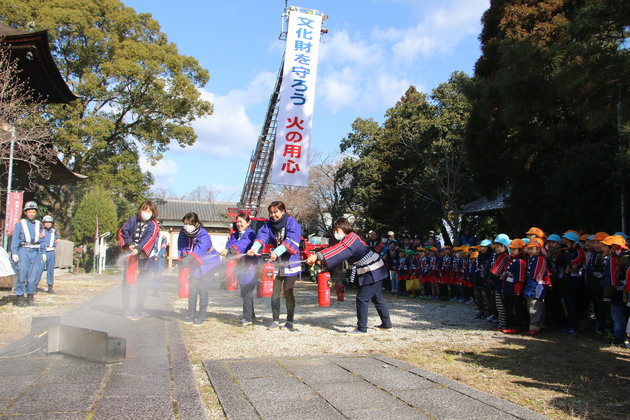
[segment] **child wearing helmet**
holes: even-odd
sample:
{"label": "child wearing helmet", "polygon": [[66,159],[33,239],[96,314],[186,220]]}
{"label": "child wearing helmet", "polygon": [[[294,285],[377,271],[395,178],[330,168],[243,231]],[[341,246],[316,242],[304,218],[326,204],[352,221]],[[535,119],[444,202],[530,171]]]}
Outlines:
{"label": "child wearing helmet", "polygon": [[562,296],[567,312],[567,322],[565,332],[569,334],[576,334],[578,329],[578,321],[580,317],[585,317],[587,310],[585,306],[585,286],[582,274],[582,270],[585,260],[585,253],[579,245],[580,238],[578,234],[573,231],[568,231],[562,237],[562,243],[567,249],[565,256],[564,273],[562,285]]}
{"label": "child wearing helmet", "polygon": [[485,239],[480,242],[479,252],[474,264],[475,270],[473,277],[474,291],[474,298],[478,311],[476,315],[477,318],[487,318],[490,314],[490,302],[489,293],[487,285],[487,279],[489,270],[488,266],[493,255],[493,251],[491,247],[492,243],[489,239]]}
{"label": "child wearing helmet", "polygon": [[559,327],[566,324],[566,317],[564,307],[562,301],[562,284],[565,273],[566,257],[567,247],[561,247],[562,238],[556,234],[552,234],[547,238],[546,246],[548,251],[547,258],[547,263],[550,273],[551,287],[547,291],[547,295],[545,299],[546,315],[546,325],[550,327]]}
{"label": "child wearing helmet", "polygon": [[506,314],[506,328],[502,329],[502,333],[511,334],[518,333],[524,326],[524,317],[525,309],[523,300],[521,295],[523,290],[524,282],[525,278],[526,264],[523,253],[525,246],[524,240],[519,239],[514,239],[509,246],[510,259],[507,267],[502,277],[503,281],[503,291],[505,300]]}
{"label": "child wearing helmet", "polygon": [[25,217],[15,224],[11,245],[11,257],[17,268],[17,279],[15,289],[16,300],[15,304],[20,307],[31,306],[35,306],[34,297],[38,280],[38,276],[41,276],[41,264],[46,261],[44,236],[40,221],[36,219],[38,208],[38,204],[34,201],[30,201],[24,204],[23,212]]}
{"label": "child wearing helmet", "polygon": [[439,280],[439,262],[438,251],[436,247],[429,247],[429,255],[427,258],[427,278],[431,285],[431,300],[439,300],[440,287]]}
{"label": "child wearing helmet", "polygon": [[544,300],[550,281],[549,273],[545,257],[542,254],[542,250],[545,246],[541,238],[532,238],[526,247],[529,253],[527,264],[526,279],[523,294],[526,298],[530,321],[529,330],[526,332],[530,335],[538,335],[543,327],[544,319]]}
{"label": "child wearing helmet", "polygon": [[508,250],[511,242],[508,236],[504,233],[497,235],[494,241],[495,249],[495,255],[488,279],[488,285],[493,295],[496,312],[496,317],[491,321],[498,320],[498,329],[502,330],[507,328],[507,317],[505,309],[505,301],[503,293],[503,284],[501,277],[505,271],[510,260]]}
{"label": "child wearing helmet", "polygon": [[39,283],[44,269],[46,270],[47,287],[47,293],[54,294],[53,288],[54,282],[55,251],[58,241],[58,235],[53,227],[54,220],[52,216],[47,215],[42,218],[43,231],[44,235],[43,241],[45,244],[45,258],[42,259],[41,270],[39,277],[38,275],[37,283]]}
{"label": "child wearing helmet", "polygon": [[397,264],[398,272],[398,296],[406,295],[406,283],[408,276],[408,270],[409,266],[406,254],[406,251],[401,247],[398,252],[399,256],[398,257],[398,266]]}

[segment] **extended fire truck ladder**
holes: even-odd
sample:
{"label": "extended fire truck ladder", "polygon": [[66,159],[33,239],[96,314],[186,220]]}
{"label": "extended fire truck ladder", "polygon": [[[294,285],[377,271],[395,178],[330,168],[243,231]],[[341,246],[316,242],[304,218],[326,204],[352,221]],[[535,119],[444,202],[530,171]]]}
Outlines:
{"label": "extended fire truck ladder", "polygon": [[[248,211],[252,216],[256,216],[266,192],[273,160],[277,126],[278,106],[283,74],[284,60],[283,56],[275,86],[269,102],[265,119],[256,147],[252,154],[241,196],[238,206],[240,210]],[[287,31],[286,27],[289,11],[294,10],[306,11],[310,13],[324,15],[324,21],[328,18],[321,12],[315,10],[292,6],[288,6],[285,0],[285,10],[282,16],[282,30],[279,37],[280,40],[286,40]],[[322,28],[322,34],[328,33],[328,28]]]}
{"label": "extended fire truck ladder", "polygon": [[272,163],[276,136],[279,94],[282,81],[282,74],[284,62],[283,58],[273,93],[270,99],[264,123],[255,149],[252,154],[247,174],[239,204],[239,209],[249,211],[251,215],[256,216],[266,191]]}

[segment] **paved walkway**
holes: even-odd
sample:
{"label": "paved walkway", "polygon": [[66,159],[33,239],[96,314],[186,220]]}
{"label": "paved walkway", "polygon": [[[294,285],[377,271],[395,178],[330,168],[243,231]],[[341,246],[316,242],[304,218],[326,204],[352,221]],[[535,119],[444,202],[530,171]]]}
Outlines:
{"label": "paved walkway", "polygon": [[60,355],[45,355],[47,337],[41,333],[47,330],[46,319],[34,319],[32,334],[0,350],[0,418],[20,419],[206,419],[207,415],[199,394],[178,323],[179,315],[174,313],[171,303],[171,296],[147,297],[143,319],[131,322],[122,316],[119,286],[87,302],[79,309],[60,317],[63,324],[106,332],[112,337],[126,338],[126,357],[122,363],[102,364]]}
{"label": "paved walkway", "polygon": [[509,419],[545,419],[548,418],[532,411],[425,370],[382,355],[340,355],[336,356],[211,360],[204,364],[224,410],[229,419],[318,419],[484,419],[488,420]]}

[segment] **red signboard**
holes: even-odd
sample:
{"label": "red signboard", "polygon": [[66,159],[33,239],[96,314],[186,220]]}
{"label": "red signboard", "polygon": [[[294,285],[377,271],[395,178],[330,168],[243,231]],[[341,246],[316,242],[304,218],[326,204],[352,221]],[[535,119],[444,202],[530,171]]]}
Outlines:
{"label": "red signboard", "polygon": [[7,236],[11,236],[13,233],[15,224],[20,220],[22,214],[23,196],[23,192],[10,192],[8,199],[8,210],[6,218],[5,233]]}

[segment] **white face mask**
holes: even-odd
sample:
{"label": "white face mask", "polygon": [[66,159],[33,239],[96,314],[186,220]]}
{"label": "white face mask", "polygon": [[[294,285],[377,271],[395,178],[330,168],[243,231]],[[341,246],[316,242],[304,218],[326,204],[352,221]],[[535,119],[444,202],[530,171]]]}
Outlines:
{"label": "white face mask", "polygon": [[346,235],[342,232],[335,232],[334,234],[334,238],[338,241],[340,241],[344,239]]}
{"label": "white face mask", "polygon": [[141,219],[146,222],[147,221],[152,218],[152,212],[141,212]]}
{"label": "white face mask", "polygon": [[191,225],[184,225],[183,227],[186,232],[189,233],[193,232],[195,230],[195,226]]}
{"label": "white face mask", "polygon": [[388,239],[386,238],[382,238],[382,243],[387,243],[388,241]]}

